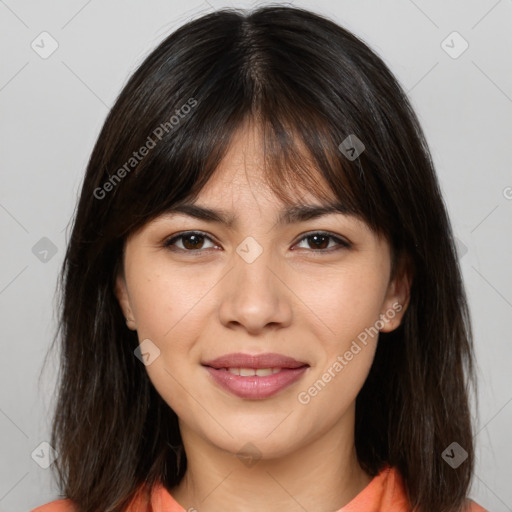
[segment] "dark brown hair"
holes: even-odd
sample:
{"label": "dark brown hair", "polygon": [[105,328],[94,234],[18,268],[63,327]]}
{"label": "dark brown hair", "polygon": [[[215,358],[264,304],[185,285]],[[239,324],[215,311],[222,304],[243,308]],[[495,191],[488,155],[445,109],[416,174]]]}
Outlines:
{"label": "dark brown hair", "polygon": [[[176,415],[155,390],[142,363],[133,354],[138,344],[137,333],[128,330],[113,289],[126,237],[180,201],[196,196],[220,163],[236,130],[246,121],[256,123],[264,133],[265,175],[275,192],[284,198],[300,184],[322,196],[318,176],[322,176],[338,199],[341,210],[358,216],[389,241],[395,261],[408,259],[413,276],[410,303],[399,329],[381,334],[371,371],[356,401],[355,444],[361,466],[372,476],[387,464],[397,467],[404,479],[411,503],[423,512],[454,512],[463,509],[475,463],[467,385],[475,385],[470,321],[450,224],[424,136],[406,95],[382,60],[359,39],[330,20],[305,10],[280,6],[267,6],[251,12],[224,9],[193,20],[169,35],[144,61],[125,85],[107,118],[89,160],[60,277],[61,311],[58,336],[61,352],[60,380],[51,440],[60,455],[56,462],[62,494],[75,502],[80,512],[123,511],[143,483],[150,487],[160,481],[170,490],[183,476],[187,466]],[[455,470],[443,460],[442,453],[454,440],[465,449],[469,457]],[[366,147],[358,158],[351,158],[339,144],[354,134]]]}

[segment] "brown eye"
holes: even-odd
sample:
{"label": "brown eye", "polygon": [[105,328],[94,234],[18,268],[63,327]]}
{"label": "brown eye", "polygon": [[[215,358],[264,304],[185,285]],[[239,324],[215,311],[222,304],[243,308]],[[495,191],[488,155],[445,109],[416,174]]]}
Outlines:
{"label": "brown eye", "polygon": [[325,249],[327,248],[329,244],[329,240],[331,237],[323,235],[312,235],[307,237],[308,240],[313,242],[314,247],[311,248],[315,249]]}
{"label": "brown eye", "polygon": [[[176,250],[180,251],[193,252],[198,251],[204,248],[204,244],[205,240],[212,240],[207,236],[200,232],[186,232],[173,237],[165,242],[164,245],[171,250]],[[181,242],[181,247],[175,244],[177,242]]]}
{"label": "brown eye", "polygon": [[350,244],[342,239],[329,233],[323,232],[315,232],[307,235],[303,237],[300,241],[300,243],[306,240],[308,245],[306,248],[312,249],[313,251],[326,252],[332,252],[329,249],[329,242],[332,240],[336,242],[334,249],[331,245],[330,249],[334,250],[338,250],[342,248],[350,248]]}

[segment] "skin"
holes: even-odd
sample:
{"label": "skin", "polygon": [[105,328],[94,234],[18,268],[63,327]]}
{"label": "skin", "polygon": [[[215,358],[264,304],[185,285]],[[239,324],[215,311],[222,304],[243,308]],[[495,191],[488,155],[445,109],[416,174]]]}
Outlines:
{"label": "skin", "polygon": [[[372,479],[358,464],[354,442],[355,400],[371,368],[378,336],[371,337],[358,353],[306,404],[299,402],[298,395],[312,386],[349,348],[358,335],[385,315],[388,319],[380,332],[396,329],[409,302],[410,277],[404,270],[391,279],[390,245],[358,218],[337,213],[295,224],[279,225],[275,220],[283,205],[261,179],[262,157],[257,129],[240,129],[222,163],[195,201],[199,205],[229,210],[238,219],[232,227],[176,214],[158,217],[128,238],[123,259],[124,270],[117,278],[116,293],[129,328],[137,330],[140,341],[150,339],[161,352],[145,369],[158,392],[178,416],[188,465],[184,479],[170,493],[187,510],[192,507],[203,512],[225,511],[227,503],[232,511],[301,511],[333,512],[346,504],[364,489]],[[311,365],[300,380],[273,396],[260,400],[241,399],[217,386],[200,363],[234,351],[252,354],[278,352]],[[235,251],[248,235],[254,238],[264,251],[250,264]],[[206,232],[209,238],[200,238],[197,250],[188,238],[175,241],[176,253],[163,244],[178,233],[190,230]],[[318,244],[305,237],[321,229],[352,243],[348,249],[329,238]],[[245,446],[246,456],[256,452],[258,461],[248,466],[237,453]],[[320,201],[306,191],[299,191],[300,201],[317,205]],[[394,319],[388,316],[395,303]]]}

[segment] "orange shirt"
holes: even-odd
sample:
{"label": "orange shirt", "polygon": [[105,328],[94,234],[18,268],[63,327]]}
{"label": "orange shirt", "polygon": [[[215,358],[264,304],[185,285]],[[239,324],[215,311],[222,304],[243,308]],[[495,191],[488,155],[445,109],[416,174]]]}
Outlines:
{"label": "orange shirt", "polygon": [[[365,488],[338,512],[409,512],[410,508],[406,496],[402,478],[397,469],[386,466],[378,475],[373,478]],[[151,499],[151,507],[145,512],[186,512],[182,506],[178,504],[164,487],[161,485],[156,487]],[[71,501],[67,499],[60,499],[32,510],[31,512],[75,512]],[[141,512],[143,509],[139,500],[135,499],[130,507],[128,512]],[[470,512],[488,512],[473,501]]]}

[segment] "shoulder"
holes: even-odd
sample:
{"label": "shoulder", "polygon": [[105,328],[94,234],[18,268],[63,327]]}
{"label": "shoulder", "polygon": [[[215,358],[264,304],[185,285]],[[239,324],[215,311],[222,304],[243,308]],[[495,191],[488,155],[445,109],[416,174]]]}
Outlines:
{"label": "shoulder", "polygon": [[469,499],[467,512],[489,512],[475,502]]}
{"label": "shoulder", "polygon": [[[68,498],[60,498],[62,499],[55,500],[32,509],[30,512],[77,512],[78,510],[77,504]],[[154,509],[147,509],[148,502],[145,496],[146,489],[144,485],[141,485],[135,494],[132,500],[126,509],[129,512],[140,512]],[[159,483],[156,487],[153,493],[154,496],[160,499],[164,490],[163,486]],[[165,512],[173,512],[174,509],[170,510]],[[155,508],[159,511],[163,509],[160,508]],[[178,512],[182,511],[178,509]]]}
{"label": "shoulder", "polygon": [[75,512],[75,507],[72,501],[68,499],[60,499],[48,503],[38,507],[29,512]]}
{"label": "shoulder", "polygon": [[[357,510],[373,510],[381,512],[396,512],[400,511],[405,512],[410,510],[411,505],[407,495],[405,483],[403,478],[398,468],[388,465],[379,472],[370,483],[367,487],[352,503],[362,506],[354,508],[354,512]],[[472,500],[467,498],[465,512],[489,512]],[[345,512],[352,512],[352,508],[348,507]],[[370,508],[361,505],[371,504]],[[361,504],[356,500],[361,500]]]}

